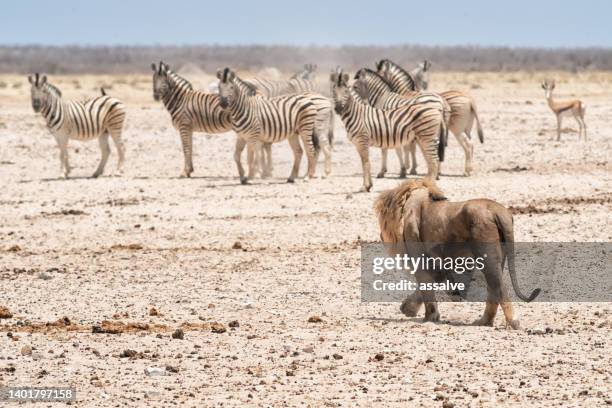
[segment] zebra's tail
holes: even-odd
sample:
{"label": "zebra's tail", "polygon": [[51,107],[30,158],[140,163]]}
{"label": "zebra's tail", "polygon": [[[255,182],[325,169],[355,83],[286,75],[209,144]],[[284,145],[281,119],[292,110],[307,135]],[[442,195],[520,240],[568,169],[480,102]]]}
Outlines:
{"label": "zebra's tail", "polygon": [[100,90],[102,96],[106,96],[107,95],[103,87],[101,87]]}
{"label": "zebra's tail", "polygon": [[477,113],[476,106],[476,105],[473,99],[472,100],[470,107],[471,105],[471,111],[476,121],[478,137],[481,143],[484,143],[484,136],[480,121]]}
{"label": "zebra's tail", "polygon": [[448,135],[448,127],[446,121],[442,120],[439,127],[438,140],[438,157],[440,162],[444,162],[445,150],[447,145]]}

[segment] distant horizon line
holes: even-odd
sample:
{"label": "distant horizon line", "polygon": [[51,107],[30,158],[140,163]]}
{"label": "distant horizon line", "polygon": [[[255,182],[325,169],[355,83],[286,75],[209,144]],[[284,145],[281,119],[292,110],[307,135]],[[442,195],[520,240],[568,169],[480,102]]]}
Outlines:
{"label": "distant horizon line", "polygon": [[275,44],[267,43],[236,44],[230,43],[225,44],[219,43],[196,43],[174,44],[146,44],[136,43],[130,44],[126,43],[120,44],[54,44],[31,43],[27,44],[0,44],[0,48],[81,48],[85,49],[108,48],[165,48],[209,47],[230,48],[240,48],[263,47],[272,48],[276,47],[297,48],[391,48],[405,47],[424,48],[451,48],[494,49],[533,50],[556,50],[561,51],[565,50],[569,51],[574,50],[612,50],[612,46],[591,45],[587,46],[582,45],[578,46],[534,46],[512,45],[492,45],[470,44],[437,45],[413,43],[379,44],[287,44],[279,43]]}

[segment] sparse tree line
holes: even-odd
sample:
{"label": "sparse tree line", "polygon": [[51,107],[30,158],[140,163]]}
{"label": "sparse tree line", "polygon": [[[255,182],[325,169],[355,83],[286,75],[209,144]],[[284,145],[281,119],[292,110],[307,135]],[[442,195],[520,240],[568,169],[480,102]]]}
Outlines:
{"label": "sparse tree line", "polygon": [[143,73],[150,62],[162,56],[177,66],[193,64],[208,72],[214,72],[220,65],[233,67],[240,70],[255,70],[273,65],[284,72],[290,72],[305,62],[317,62],[321,68],[327,69],[340,65],[349,70],[355,70],[382,56],[408,66],[425,59],[432,61],[437,71],[504,71],[535,70],[563,70],[576,72],[586,70],[612,70],[612,49],[600,48],[554,49],[467,46],[443,47],[409,45],[387,46],[310,46],[306,47],[249,45],[239,46],[201,45],[197,46],[102,46],[88,47],[72,46],[60,47],[38,46],[0,46],[0,73],[29,73],[42,70],[51,74],[76,74],[80,73],[107,74]]}

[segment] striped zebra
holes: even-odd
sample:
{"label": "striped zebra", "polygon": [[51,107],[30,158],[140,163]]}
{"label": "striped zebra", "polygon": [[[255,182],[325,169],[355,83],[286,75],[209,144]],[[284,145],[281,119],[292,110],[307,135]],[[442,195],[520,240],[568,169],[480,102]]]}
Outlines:
{"label": "striped zebra", "polygon": [[[412,103],[436,103],[440,109],[444,110],[444,120],[447,125],[450,114],[450,108],[444,99],[437,94],[421,92],[412,97],[403,96],[392,91],[391,85],[381,76],[376,72],[367,68],[362,68],[355,74],[355,80],[363,82],[365,86],[363,89],[368,91],[359,95],[363,98],[367,100],[369,104],[379,109],[386,110],[408,105]],[[406,178],[406,166],[409,162],[409,152],[412,157],[412,162],[416,162],[416,139],[413,142],[401,148],[397,148],[396,152],[401,165],[400,178]],[[382,147],[382,166],[380,171],[376,177],[383,178],[387,170],[387,149]]]}
{"label": "striped zebra", "polygon": [[[370,191],[372,186],[369,157],[369,145],[381,148],[395,148],[409,144],[415,137],[428,163],[428,177],[435,178],[438,174],[439,159],[444,159],[444,136],[446,129],[444,118],[444,113],[437,102],[426,103],[423,101],[387,110],[378,109],[370,105],[360,96],[360,92],[349,86],[349,75],[339,70],[331,73],[332,89],[336,112],[340,115],[345,125],[348,138],[355,146],[360,156],[363,170],[363,191]],[[359,81],[358,87],[363,87],[364,83]]]}
{"label": "striped zebra", "polygon": [[164,105],[171,117],[173,127],[179,132],[184,156],[184,169],[180,177],[190,177],[194,170],[192,156],[193,132],[202,132],[215,134],[224,133],[232,130],[230,114],[220,107],[220,99],[218,95],[202,92],[194,89],[191,83],[171,70],[167,64],[160,62],[158,66],[154,62],[151,66],[153,72],[153,96],[156,101],[162,100]]}
{"label": "striped zebra", "polygon": [[[471,139],[471,131],[474,120],[476,121],[478,136],[481,143],[485,142],[482,129],[478,116],[475,102],[472,97],[460,91],[450,90],[438,94],[446,100],[451,109],[451,114],[449,122],[449,129],[453,134],[463,149],[465,154],[465,160],[464,175],[470,175],[473,169],[472,161],[474,148]],[[405,70],[402,67],[387,59],[383,59],[377,63],[377,72],[386,79],[391,85],[393,91],[403,95],[410,96],[414,95],[418,90],[418,84],[421,80],[417,81]],[[416,174],[416,163],[413,161],[411,174]],[[429,69],[430,65],[428,62],[423,64],[423,69]]]}
{"label": "striped zebra", "polygon": [[121,138],[125,115],[125,105],[117,99],[106,95],[102,89],[102,96],[89,98],[84,101],[79,101],[64,99],[59,89],[47,81],[47,76],[37,73],[33,76],[27,76],[31,87],[31,101],[33,109],[36,113],[40,112],[46,121],[47,127],[55,138],[60,149],[60,172],[63,172],[64,177],[68,179],[71,169],[69,162],[67,146],[69,139],[84,141],[98,138],[102,156],[99,164],[92,177],[96,178],[102,174],[110,154],[110,150],[108,138],[110,134],[117,149],[118,155],[117,175],[122,174],[125,154],[123,142]]}
{"label": "striped zebra", "polygon": [[[271,98],[267,98],[258,93],[255,87],[239,78],[230,68],[217,71],[221,106],[227,109],[230,114],[233,128],[238,135],[234,157],[242,184],[246,184],[254,174],[254,154],[257,147],[262,142],[277,143],[287,139],[294,153],[294,164],[287,182],[294,182],[298,174],[303,151],[299,139],[301,138],[308,157],[308,170],[306,179],[314,176],[317,151],[322,141],[321,136],[327,134],[332,110],[331,102],[326,98],[316,94],[294,94]],[[241,163],[241,154],[245,146],[248,146],[247,152],[249,171],[247,179]],[[331,162],[326,155],[326,173],[330,170]]]}

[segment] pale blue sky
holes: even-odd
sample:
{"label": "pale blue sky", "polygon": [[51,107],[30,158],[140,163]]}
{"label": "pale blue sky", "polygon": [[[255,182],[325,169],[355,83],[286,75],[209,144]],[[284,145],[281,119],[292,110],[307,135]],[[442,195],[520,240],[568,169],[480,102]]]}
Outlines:
{"label": "pale blue sky", "polygon": [[205,44],[366,45],[419,44],[428,45],[491,45],[533,47],[612,47],[612,1],[583,0],[578,2],[539,0],[496,1],[492,0],[423,0],[419,1],[357,0],[301,0],[297,1],[265,0],[254,1],[240,0],[197,1],[185,0],[146,1],[114,0],[92,1],[51,1],[13,0],[3,2],[0,29],[0,45],[172,45]]}

